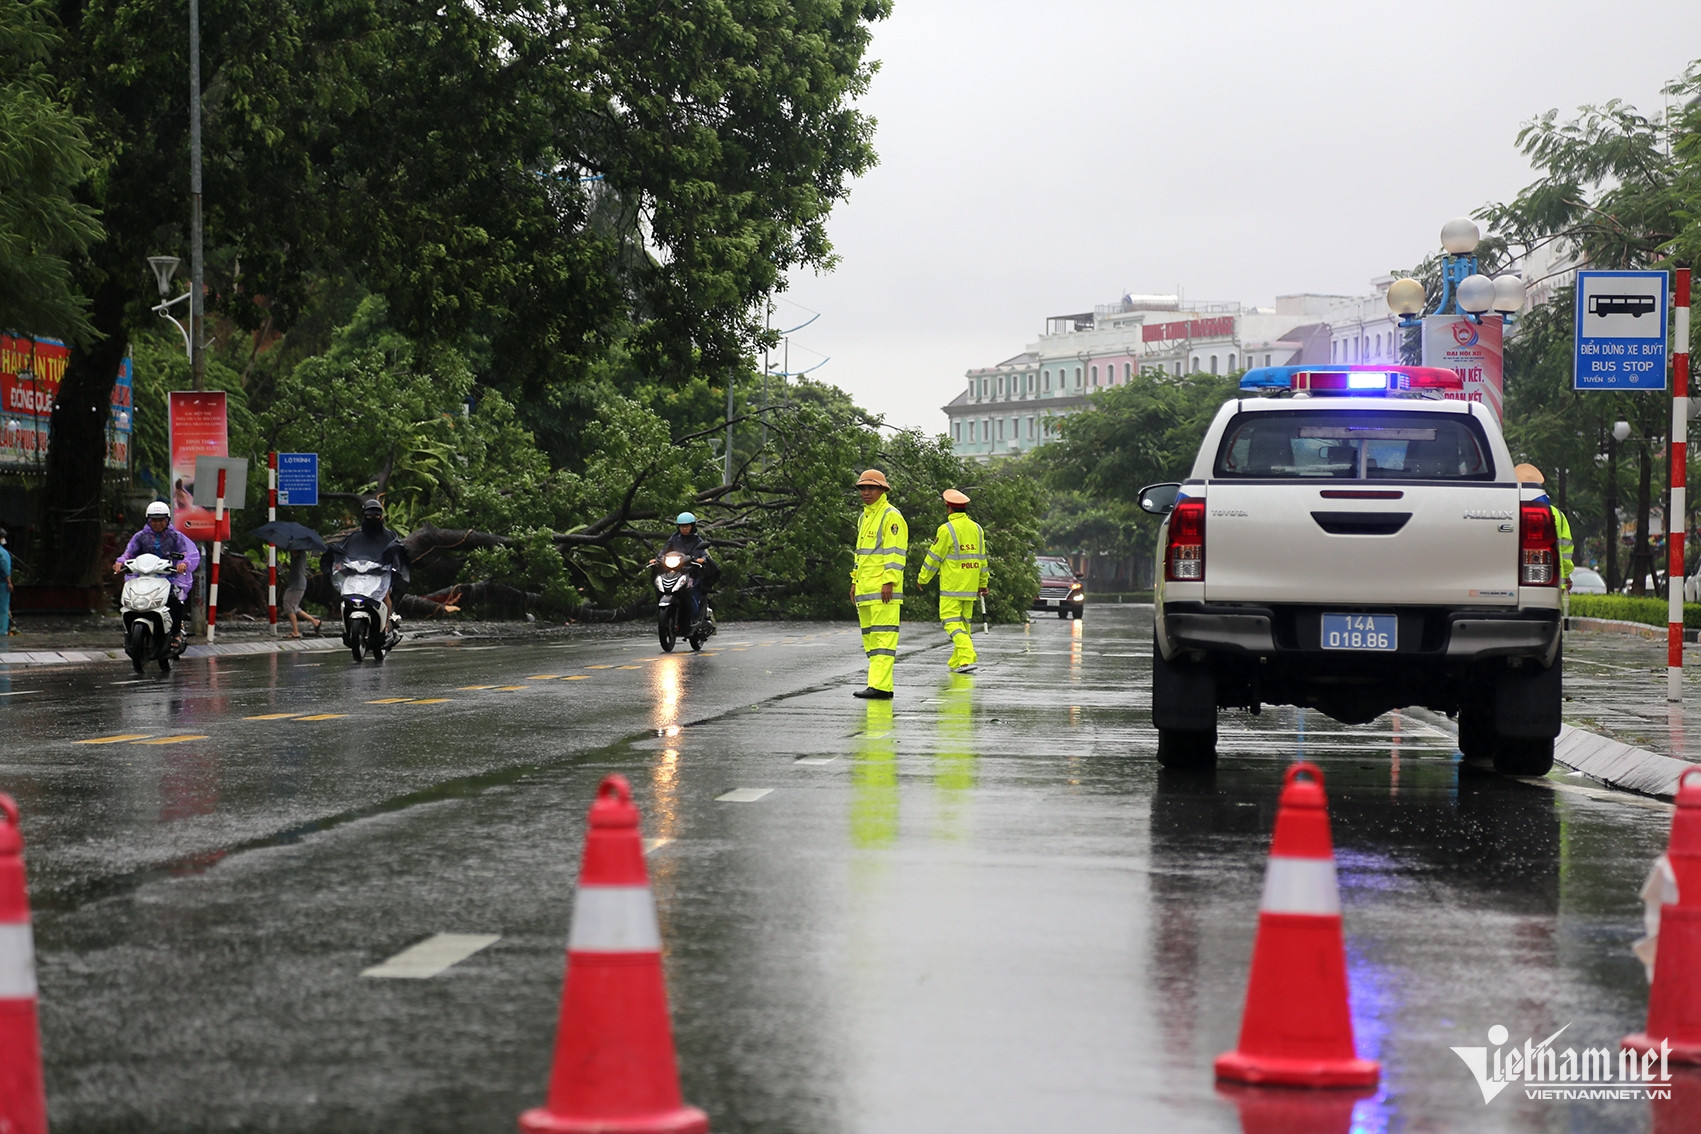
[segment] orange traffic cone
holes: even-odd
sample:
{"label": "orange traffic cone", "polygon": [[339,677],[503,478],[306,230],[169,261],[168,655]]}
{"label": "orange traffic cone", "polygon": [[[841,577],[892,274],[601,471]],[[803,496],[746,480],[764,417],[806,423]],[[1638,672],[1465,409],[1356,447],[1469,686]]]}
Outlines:
{"label": "orange traffic cone", "polygon": [[1356,1058],[1350,1014],[1338,895],[1322,772],[1310,763],[1297,763],[1287,770],[1278,809],[1238,1047],[1214,1061],[1217,1078],[1253,1084],[1318,1087],[1370,1086],[1379,1079],[1379,1064]]}
{"label": "orange traffic cone", "polygon": [[707,1115],[683,1104],[661,966],[660,935],[639,836],[639,815],[625,777],[610,774],[603,780],[589,814],[589,827],[568,943],[567,967],[552,1076],[545,1106],[524,1112],[518,1124],[525,1134],[707,1134]]}
{"label": "orange traffic cone", "polygon": [[1665,1052],[1672,1063],[1701,1064],[1701,769],[1689,769],[1680,777],[1668,849],[1662,859],[1657,861],[1649,884],[1664,884],[1663,898],[1649,928],[1654,940],[1652,977],[1646,1030],[1623,1038],[1622,1047],[1642,1052]]}
{"label": "orange traffic cone", "polygon": [[38,1028],[31,927],[17,805],[11,797],[0,793],[0,808],[5,820],[0,825],[0,1130],[10,1134],[46,1134],[47,1125]]}
{"label": "orange traffic cone", "polygon": [[1364,1099],[1374,1097],[1373,1090],[1333,1090],[1321,1093],[1299,1092],[1280,1087],[1261,1087],[1219,1083],[1216,1088],[1218,1095],[1235,1103],[1240,1118],[1242,1134],[1350,1134],[1357,1104]]}

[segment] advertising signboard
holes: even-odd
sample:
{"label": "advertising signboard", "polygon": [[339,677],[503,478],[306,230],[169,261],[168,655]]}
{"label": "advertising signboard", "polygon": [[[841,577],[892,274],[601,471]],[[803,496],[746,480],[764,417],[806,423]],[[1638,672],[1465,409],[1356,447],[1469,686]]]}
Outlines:
{"label": "advertising signboard", "polygon": [[169,439],[171,498],[175,526],[192,539],[211,542],[215,537],[213,511],[194,504],[196,458],[203,456],[228,456],[228,444],[226,394],[218,391],[174,391],[169,393]]}
{"label": "advertising signboard", "polygon": [[1576,290],[1574,390],[1664,390],[1667,384],[1667,273],[1663,271],[1578,271]]}
{"label": "advertising signboard", "polygon": [[[44,466],[52,411],[71,351],[67,345],[56,340],[0,335],[0,468],[40,469]],[[132,364],[129,358],[123,360],[113,388],[108,426],[107,468],[123,470],[129,467],[133,429]]]}
{"label": "advertising signboard", "polygon": [[1499,315],[1483,315],[1480,324],[1463,315],[1432,315],[1424,317],[1423,336],[1423,365],[1452,369],[1459,374],[1465,385],[1460,398],[1482,402],[1492,413],[1497,421],[1503,420],[1503,374],[1504,370],[1503,323]]}

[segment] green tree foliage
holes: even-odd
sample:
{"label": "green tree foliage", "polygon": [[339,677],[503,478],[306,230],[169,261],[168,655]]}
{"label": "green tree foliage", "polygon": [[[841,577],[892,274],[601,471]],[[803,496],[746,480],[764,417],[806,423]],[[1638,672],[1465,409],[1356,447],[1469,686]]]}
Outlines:
{"label": "green tree foliage", "polygon": [[93,211],[73,199],[71,192],[96,166],[81,125],[63,101],[48,58],[58,38],[48,22],[45,0],[12,0],[0,6],[0,58],[7,61],[0,83],[0,328],[15,332],[80,338],[87,331],[86,298],[74,288],[68,259],[80,254],[101,232]]}
{"label": "green tree foliage", "polygon": [[[352,280],[387,299],[391,323],[422,349],[446,342],[522,409],[586,409],[562,390],[595,377],[613,343],[623,340],[644,373],[677,383],[699,373],[724,383],[762,332],[753,312],[792,268],[831,265],[824,217],[873,159],[870,122],[850,105],[869,80],[868,25],[888,12],[887,0],[732,1],[684,8],[658,0],[423,7],[401,0],[207,0],[202,9],[209,297],[216,316],[239,329],[282,330],[306,311],[326,277]],[[77,575],[93,557],[89,525],[74,522],[98,511],[105,393],[134,326],[152,321],[145,255],[185,248],[187,157],[182,13],[170,0],[65,0],[65,42],[54,59],[102,166],[81,190],[106,227],[79,262],[77,285],[89,299],[93,345],[73,358],[55,415],[45,531],[73,540],[47,557]]]}

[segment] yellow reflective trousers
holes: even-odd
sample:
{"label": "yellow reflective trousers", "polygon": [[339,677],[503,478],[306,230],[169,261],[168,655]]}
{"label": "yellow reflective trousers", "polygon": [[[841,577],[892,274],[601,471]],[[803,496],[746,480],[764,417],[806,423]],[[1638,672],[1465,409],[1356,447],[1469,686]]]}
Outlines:
{"label": "yellow reflective trousers", "polygon": [[975,612],[977,600],[970,598],[940,598],[939,603],[940,616],[945,632],[951,637],[953,648],[947,663],[952,669],[977,663],[977,655],[972,641],[971,626]]}
{"label": "yellow reflective trousers", "polygon": [[[904,571],[907,557],[908,528],[900,512],[882,495],[874,504],[865,506],[860,521],[851,577],[852,593],[858,611],[863,647],[868,660],[867,687],[884,692],[894,691],[893,673],[899,638]],[[891,602],[881,602],[881,589],[888,582],[894,586]]]}

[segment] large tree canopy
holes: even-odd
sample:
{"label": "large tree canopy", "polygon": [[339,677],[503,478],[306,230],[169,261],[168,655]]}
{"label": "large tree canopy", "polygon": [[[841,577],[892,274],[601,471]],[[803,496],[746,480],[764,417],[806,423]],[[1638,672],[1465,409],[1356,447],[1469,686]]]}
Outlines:
{"label": "large tree canopy", "polygon": [[[743,0],[684,6],[660,0],[425,6],[399,0],[208,0],[201,4],[210,307],[233,327],[274,331],[298,317],[327,277],[351,278],[385,298],[392,323],[414,341],[480,345],[479,379],[528,400],[548,398],[594,369],[615,340],[624,340],[641,370],[676,381],[731,372],[761,336],[758,301],[783,284],[786,271],[832,263],[823,221],[853,177],[872,165],[871,122],[851,105],[870,77],[868,24],[888,13],[889,0],[801,0],[783,5]],[[60,0],[66,42],[56,58],[102,167],[82,188],[107,229],[81,262],[76,284],[89,302],[94,345],[73,358],[54,415],[45,530],[65,541],[49,555],[64,577],[83,574],[95,548],[107,389],[134,327],[151,320],[147,254],[186,250],[187,143],[185,12],[173,0]]]}

